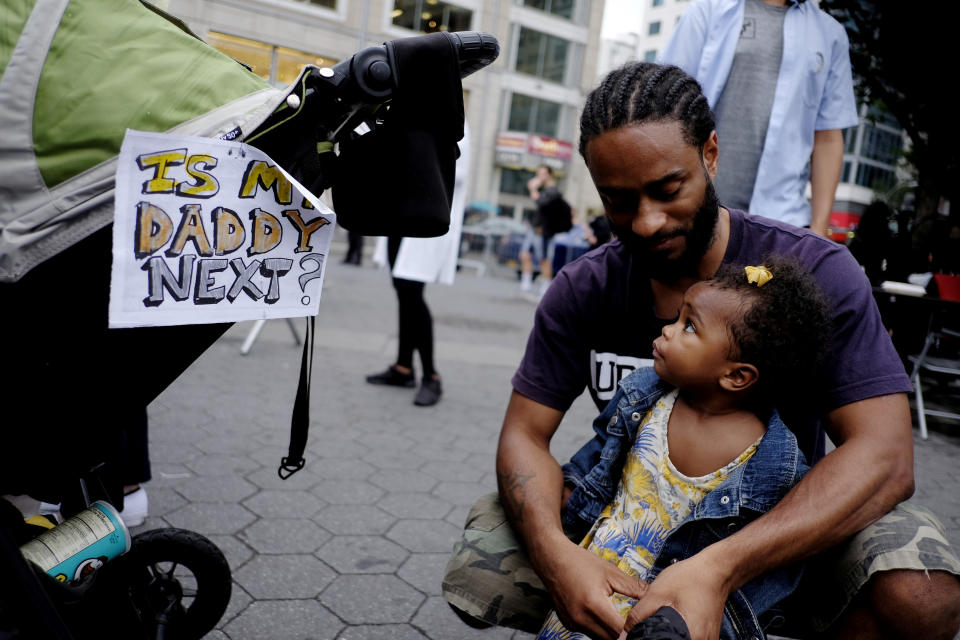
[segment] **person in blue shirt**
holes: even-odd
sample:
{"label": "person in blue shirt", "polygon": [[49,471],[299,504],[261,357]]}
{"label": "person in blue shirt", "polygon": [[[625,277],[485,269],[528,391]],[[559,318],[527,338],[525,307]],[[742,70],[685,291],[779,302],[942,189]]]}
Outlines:
{"label": "person in blue shirt", "polygon": [[[844,144],[841,130],[858,124],[847,36],[842,26],[808,0],[696,0],[681,18],[659,62],[679,66],[699,81],[716,116],[718,137],[725,148],[724,162],[720,165],[715,184],[722,205],[753,212],[825,235],[841,171]],[[811,185],[811,203],[806,200],[805,189],[808,179]]]}

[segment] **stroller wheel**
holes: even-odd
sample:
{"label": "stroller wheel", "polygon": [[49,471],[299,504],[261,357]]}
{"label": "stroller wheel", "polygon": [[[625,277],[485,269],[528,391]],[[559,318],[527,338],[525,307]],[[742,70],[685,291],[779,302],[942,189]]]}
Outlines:
{"label": "stroller wheel", "polygon": [[144,532],[133,538],[131,550],[124,558],[130,599],[137,611],[146,638],[182,638],[188,640],[199,639],[216,625],[226,609],[230,598],[232,585],[230,569],[220,549],[202,535],[184,529],[166,528]]}

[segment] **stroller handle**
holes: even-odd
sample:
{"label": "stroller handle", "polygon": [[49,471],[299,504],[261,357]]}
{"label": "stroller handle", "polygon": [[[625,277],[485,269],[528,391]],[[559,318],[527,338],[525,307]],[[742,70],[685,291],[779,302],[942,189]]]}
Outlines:
{"label": "stroller handle", "polygon": [[461,78],[465,77],[491,64],[499,55],[500,49],[499,44],[495,37],[488,33],[475,31],[466,31],[462,32],[444,32],[456,49],[460,63]]}
{"label": "stroller handle", "polygon": [[[392,41],[382,45],[369,47],[358,52],[348,59],[343,61],[332,67],[334,84],[349,84],[357,102],[375,103],[382,102],[390,98],[397,83]],[[491,64],[499,55],[500,47],[496,38],[492,34],[476,31],[465,31],[461,32],[442,32],[457,52],[461,79]]]}

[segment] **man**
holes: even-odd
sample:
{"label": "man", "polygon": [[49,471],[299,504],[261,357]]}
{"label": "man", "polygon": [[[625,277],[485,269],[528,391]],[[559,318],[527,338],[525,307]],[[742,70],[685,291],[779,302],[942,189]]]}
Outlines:
{"label": "man", "polygon": [[[678,65],[699,81],[716,116],[717,133],[725,151],[715,185],[722,205],[742,209],[798,226],[806,226],[825,236],[836,189],[841,174],[844,143],[841,129],[858,124],[852,81],[848,39],[842,26],[811,2],[803,0],[698,0],[685,12],[661,57],[661,63]],[[809,178],[811,186],[811,203],[807,202],[804,191]]]}
{"label": "man", "polygon": [[[625,626],[608,597],[615,591],[641,600],[626,622],[627,628],[667,603],[682,613],[695,640],[717,638],[727,596],[763,572],[814,556],[799,590],[790,600],[789,634],[821,633],[828,628],[839,637],[873,637],[952,638],[960,623],[960,565],[933,517],[916,507],[895,506],[913,492],[912,435],[906,392],[911,386],[881,323],[867,281],[847,250],[813,233],[719,206],[711,184],[720,159],[712,113],[696,82],[678,68],[638,62],[611,73],[588,98],[581,120],[581,151],[618,239],[566,266],[541,302],[501,430],[497,459],[500,496],[509,524],[493,499],[476,503],[446,571],[443,594],[459,613],[469,618],[534,631],[552,601],[565,625],[596,638],[615,639]],[[648,585],[639,584],[566,537],[562,507],[577,484],[549,453],[549,443],[570,404],[587,386],[599,408],[613,395],[618,379],[650,359],[652,341],[677,314],[683,292],[692,284],[711,276],[722,263],[758,264],[770,253],[791,255],[813,273],[834,307],[835,327],[832,352],[818,373],[819,392],[785,419],[814,468],[771,512],[691,558],[672,564]],[[825,457],[819,417],[837,448]]]}
{"label": "man", "polygon": [[532,290],[533,255],[539,256],[540,276],[542,281],[537,296],[541,298],[552,280],[552,264],[554,249],[554,235],[572,229],[571,209],[560,193],[551,168],[545,165],[541,165],[527,184],[529,195],[536,205],[536,216],[532,223],[532,228],[527,234],[520,252],[521,268],[521,291]]}

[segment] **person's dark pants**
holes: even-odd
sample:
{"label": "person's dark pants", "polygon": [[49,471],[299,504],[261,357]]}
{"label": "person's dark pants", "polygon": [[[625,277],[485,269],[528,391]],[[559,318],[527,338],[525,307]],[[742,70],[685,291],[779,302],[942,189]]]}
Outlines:
{"label": "person's dark pants", "polygon": [[[425,283],[393,277],[392,282],[398,298],[399,332],[397,365],[408,368],[412,368],[414,350],[419,352],[424,378],[432,377],[436,373],[433,357],[433,328],[432,317],[423,297]],[[402,237],[389,237],[388,242],[388,258],[390,266],[394,266]]]}
{"label": "person's dark pants", "polygon": [[362,261],[362,255],[364,240],[364,236],[358,233],[352,231],[348,231],[348,250],[344,262],[348,264],[360,265]]}

